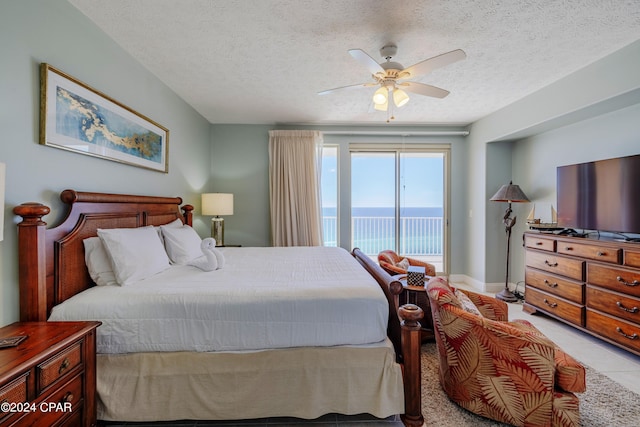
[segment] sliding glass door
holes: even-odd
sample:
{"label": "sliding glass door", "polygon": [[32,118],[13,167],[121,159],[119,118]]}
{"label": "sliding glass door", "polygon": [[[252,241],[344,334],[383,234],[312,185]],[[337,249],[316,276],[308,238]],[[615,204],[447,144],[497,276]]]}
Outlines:
{"label": "sliding glass door", "polygon": [[369,255],[375,257],[383,249],[391,249],[403,256],[408,256],[434,263],[438,272],[445,272],[446,236],[446,184],[445,180],[447,150],[419,149],[408,149],[402,147],[391,149],[356,149],[351,151],[351,246],[360,248]]}

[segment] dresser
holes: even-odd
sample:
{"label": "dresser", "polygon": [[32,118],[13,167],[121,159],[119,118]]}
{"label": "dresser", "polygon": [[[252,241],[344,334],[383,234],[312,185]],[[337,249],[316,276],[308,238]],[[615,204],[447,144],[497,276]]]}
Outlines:
{"label": "dresser", "polygon": [[525,299],[524,310],[529,313],[542,312],[640,356],[640,243],[599,240],[530,232],[524,234],[525,258]]}
{"label": "dresser", "polygon": [[0,426],[44,425],[49,426],[83,426],[87,427],[96,425],[96,402],[95,398],[96,376],[96,354],[95,350],[96,330],[101,322],[26,322],[12,324],[0,329],[0,338],[19,336],[28,336],[18,346],[0,349]]}

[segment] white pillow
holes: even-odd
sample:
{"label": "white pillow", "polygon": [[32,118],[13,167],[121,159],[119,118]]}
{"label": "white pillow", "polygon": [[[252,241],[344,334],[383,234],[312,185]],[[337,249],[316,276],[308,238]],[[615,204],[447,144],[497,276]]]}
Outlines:
{"label": "white pillow", "polygon": [[101,286],[114,285],[118,284],[115,277],[110,260],[99,237],[92,237],[83,240],[85,252],[85,262],[89,272],[90,276],[96,285]]}
{"label": "white pillow", "polygon": [[152,225],[138,228],[104,229],[98,229],[97,233],[103,244],[106,251],[110,258],[117,282],[121,285],[128,285],[156,274],[169,267],[169,260],[157,232]]}
{"label": "white pillow", "polygon": [[201,248],[202,240],[194,229],[187,225],[179,227],[161,226],[162,234],[163,235],[165,248],[171,262],[178,265],[185,265],[191,261],[203,255]]}
{"label": "white pillow", "polygon": [[174,227],[178,228],[183,226],[183,222],[179,219],[175,219],[175,220],[169,223],[159,226],[154,226],[154,228],[157,232],[159,237],[161,241],[164,245],[164,238],[160,227]]}

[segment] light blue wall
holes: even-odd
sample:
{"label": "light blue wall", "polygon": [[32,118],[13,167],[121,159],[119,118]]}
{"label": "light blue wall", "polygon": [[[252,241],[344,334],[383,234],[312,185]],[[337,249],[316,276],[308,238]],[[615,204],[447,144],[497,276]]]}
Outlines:
{"label": "light blue wall", "polygon": [[[514,144],[512,156],[514,181],[519,183],[536,207],[536,217],[542,216],[543,221],[550,219],[550,205],[556,206],[556,170],[558,166],[630,155],[640,155],[640,133],[637,128],[640,121],[640,104],[635,105],[552,131],[547,132],[521,140]],[[512,281],[515,282],[524,280],[524,251],[516,251],[513,258]],[[524,221],[518,229],[520,236],[525,230]]]}
{"label": "light blue wall", "polygon": [[[451,148],[451,162],[450,187],[451,209],[449,213],[450,225],[451,258],[450,273],[462,273],[466,264],[464,253],[466,230],[467,177],[466,173],[468,156],[467,146],[463,136],[429,136],[349,135],[349,132],[387,132],[391,130],[398,133],[430,130],[435,131],[443,129],[431,127],[351,127],[295,125],[268,126],[254,125],[212,125],[212,191],[234,193],[234,215],[225,218],[225,241],[231,244],[241,244],[245,246],[267,246],[271,243],[269,209],[268,161],[268,131],[272,129],[313,129],[328,133],[324,137],[325,144],[339,145],[340,179],[342,183],[340,195],[340,204],[343,211],[350,209],[349,179],[349,143],[385,144],[448,144]],[[348,222],[341,222],[340,246],[350,250]],[[447,128],[456,131],[460,128]]]}
{"label": "light blue wall", "polygon": [[240,244],[244,246],[269,246],[271,241],[270,236],[268,161],[268,133],[273,127],[262,125],[211,125],[211,140],[212,149],[211,166],[211,183],[210,191],[234,193],[234,215],[225,217],[225,244]]}
{"label": "light blue wall", "polygon": [[[489,199],[499,187],[499,182],[508,183],[512,178],[531,199],[536,192],[527,187],[535,181],[519,182],[521,170],[546,170],[547,165],[554,165],[558,158],[567,163],[578,162],[582,158],[609,152],[633,150],[632,146],[640,147],[640,135],[628,143],[618,129],[636,126],[640,119],[636,109],[640,102],[640,40],[472,124],[467,141],[470,150],[468,183],[469,210],[474,213],[468,221],[469,237],[466,274],[479,283],[504,283],[506,245],[503,232],[495,223],[501,220],[505,208],[499,203],[488,203]],[[512,250],[512,282],[520,280],[523,251],[520,240],[524,227],[524,220],[531,205],[513,205],[520,222],[513,231]],[[524,139],[530,147],[535,136],[547,141],[555,130],[563,133],[563,138],[554,139],[542,149],[532,150],[526,155],[515,149]],[[596,141],[607,141],[600,152]],[[629,111],[619,116],[615,115],[616,111]],[[552,195],[546,190],[548,197],[555,197],[555,186]],[[600,128],[593,126],[591,120],[596,120]]]}
{"label": "light blue wall", "polygon": [[[7,171],[5,206],[4,239],[0,244],[0,326],[19,319],[17,269],[16,217],[11,213],[14,206],[29,200],[51,205],[52,213],[44,218],[51,226],[61,219],[63,207],[58,197],[60,192],[67,188],[86,191],[182,196],[185,202],[200,206],[199,193],[208,186],[210,167],[210,124],[124,51],[65,0],[0,0],[0,130],[0,161],[6,163]],[[169,173],[165,174],[39,145],[39,65],[46,62],[154,120],[169,129]],[[208,234],[208,228],[198,227],[201,235]]]}

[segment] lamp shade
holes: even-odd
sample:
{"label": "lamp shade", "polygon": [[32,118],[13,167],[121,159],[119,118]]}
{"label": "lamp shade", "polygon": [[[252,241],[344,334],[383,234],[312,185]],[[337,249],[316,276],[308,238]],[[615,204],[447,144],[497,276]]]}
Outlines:
{"label": "lamp shade", "polygon": [[409,101],[409,97],[405,91],[396,88],[393,92],[393,98],[395,105],[399,108],[403,106]]}
{"label": "lamp shade", "polygon": [[388,90],[387,88],[383,86],[376,90],[374,94],[373,99],[374,104],[378,105],[382,105],[387,103],[388,97]]}
{"label": "lamp shade", "polygon": [[206,193],[201,195],[202,209],[202,215],[212,215],[216,216],[221,215],[233,215],[233,194],[229,193]]}
{"label": "lamp shade", "polygon": [[514,185],[511,181],[510,184],[501,186],[501,187],[490,200],[491,201],[512,203],[513,202],[528,202],[530,201],[518,185]]}

